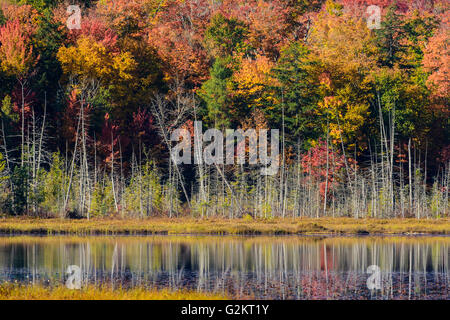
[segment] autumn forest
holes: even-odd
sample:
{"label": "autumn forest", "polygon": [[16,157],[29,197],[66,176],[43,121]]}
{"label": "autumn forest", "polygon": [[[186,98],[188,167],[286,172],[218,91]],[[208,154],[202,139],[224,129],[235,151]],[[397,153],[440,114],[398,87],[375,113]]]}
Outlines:
{"label": "autumn forest", "polygon": [[[450,151],[449,94],[449,1],[415,0],[106,0],[73,2],[54,0],[0,1],[0,215],[75,218],[114,217],[210,217],[254,219],[340,217],[367,218],[445,218],[449,215]],[[201,121],[204,129],[280,129],[279,169],[275,175],[260,175],[260,164],[177,164],[171,161],[170,152],[175,143],[170,140],[171,132],[181,127],[193,133],[195,121]],[[372,5],[380,7],[379,27],[369,27],[370,14],[366,9]],[[81,17],[79,28],[72,28],[70,5],[79,5]]]}

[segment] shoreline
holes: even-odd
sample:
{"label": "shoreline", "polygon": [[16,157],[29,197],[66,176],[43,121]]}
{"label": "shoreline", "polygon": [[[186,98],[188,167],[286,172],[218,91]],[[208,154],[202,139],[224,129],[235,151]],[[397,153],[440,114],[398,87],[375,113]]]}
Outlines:
{"label": "shoreline", "polygon": [[412,236],[435,235],[450,235],[450,218],[442,218],[437,220],[408,218],[382,219],[371,218],[367,219],[343,218],[287,218],[265,219],[235,219],[213,218],[165,218],[157,217],[137,219],[101,218],[74,220],[54,218],[50,219],[30,218],[0,218],[0,235],[106,235],[223,235],[309,235],[314,236],[353,235],[361,236],[365,235],[378,236],[395,235]]}

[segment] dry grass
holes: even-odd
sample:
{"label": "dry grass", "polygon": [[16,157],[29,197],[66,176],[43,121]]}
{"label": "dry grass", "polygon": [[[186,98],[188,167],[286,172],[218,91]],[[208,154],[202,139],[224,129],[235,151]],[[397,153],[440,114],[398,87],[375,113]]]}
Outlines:
{"label": "dry grass", "polygon": [[446,235],[450,234],[450,218],[445,218],[436,220],[430,219],[364,219],[342,218],[301,218],[269,219],[265,220],[259,219],[252,220],[211,218],[207,219],[183,218],[172,218],[125,219],[111,218],[84,220],[50,219],[20,218],[1,218],[0,223],[0,234],[30,234],[53,235],[61,234],[84,235],[121,235],[174,234],[239,234],[253,235],[262,234],[266,235],[289,234],[441,234]]}
{"label": "dry grass", "polygon": [[120,288],[114,290],[107,286],[101,287],[90,286],[79,290],[72,290],[62,286],[54,287],[38,285],[29,285],[5,283],[0,286],[0,300],[223,300],[228,299],[222,295],[182,290],[176,291],[164,290],[147,290],[143,288],[124,289]]}

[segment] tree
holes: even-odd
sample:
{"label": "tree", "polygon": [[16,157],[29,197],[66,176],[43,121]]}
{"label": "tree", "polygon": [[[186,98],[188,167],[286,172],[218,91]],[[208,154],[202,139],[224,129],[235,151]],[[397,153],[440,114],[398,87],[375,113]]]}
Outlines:
{"label": "tree", "polygon": [[318,81],[321,85],[320,91],[322,96],[316,109],[316,115],[322,119],[322,133],[329,131],[329,135],[335,143],[353,143],[357,139],[359,147],[363,147],[367,140],[365,126],[369,124],[370,116],[369,110],[373,97],[373,80],[370,74],[372,70],[376,69],[376,49],[372,42],[372,32],[366,26],[366,22],[359,16],[354,17],[351,13],[344,12],[341,7],[330,0],[327,4],[328,11],[320,13],[314,22],[315,26],[309,38],[312,54],[319,61],[317,65]]}
{"label": "tree", "polygon": [[[79,110],[75,136],[75,143],[72,158],[68,189],[66,193],[64,204],[64,210],[66,209],[72,180],[77,152],[81,155],[79,156],[81,174],[79,208],[82,215],[86,212],[89,218],[90,211],[91,185],[89,171],[87,138],[88,140],[88,119],[85,113],[86,109],[90,107],[89,103],[96,97],[98,91],[102,85],[108,85],[111,89],[116,85],[120,84],[122,80],[130,80],[132,77],[129,72],[135,67],[135,62],[132,57],[128,52],[120,53],[107,46],[107,43],[102,43],[98,41],[92,36],[81,35],[76,41],[76,45],[74,46],[60,48],[57,55],[58,59],[61,63],[64,74],[67,76],[69,84],[69,90],[72,94],[72,100],[79,99]],[[80,151],[76,150],[79,144]]]}
{"label": "tree", "polygon": [[31,43],[30,35],[24,31],[19,21],[15,20],[16,21],[8,21],[4,26],[0,27],[0,57],[2,70],[9,75],[16,77],[20,81],[24,81],[29,74],[35,63],[36,58],[33,54],[33,47]]}
{"label": "tree", "polygon": [[63,204],[65,195],[64,192],[66,188],[65,183],[66,179],[64,169],[64,164],[63,159],[59,152],[55,152],[52,156],[52,160],[50,168],[48,172],[46,173],[43,185],[44,200],[42,205],[47,212],[55,213],[59,214],[63,217],[64,212],[62,212]]}
{"label": "tree", "polygon": [[[330,194],[337,185],[337,181],[341,175],[341,171],[345,166],[345,157],[339,153],[339,149],[336,151],[329,147],[327,142],[321,139],[319,139],[315,145],[309,149],[307,153],[305,153],[301,159],[302,170],[309,175],[313,180],[313,182],[318,182],[320,187],[320,192],[323,198],[326,194]],[[355,161],[349,161],[353,163]]]}
{"label": "tree", "polygon": [[449,30],[448,32],[449,19],[447,15],[442,23],[442,27],[436,31],[435,35],[431,38],[429,40],[423,60],[423,67],[429,74],[427,81],[427,85],[432,93],[432,98],[434,98],[441,110],[445,111],[445,104],[448,104],[450,85],[449,81],[450,77],[450,72],[449,57],[450,53],[449,44]]}
{"label": "tree", "polygon": [[21,164],[24,165],[25,145],[25,101],[26,97],[25,90],[28,78],[33,70],[39,57],[36,57],[33,53],[33,47],[31,43],[31,37],[29,32],[24,29],[18,20],[13,21],[8,21],[4,26],[0,27],[0,54],[1,68],[6,74],[16,78],[20,85],[21,93],[21,117],[22,121],[21,132]]}
{"label": "tree", "polygon": [[26,165],[24,166],[16,166],[13,171],[11,176],[12,186],[12,212],[19,215],[27,213],[28,196],[29,188],[28,189],[29,183],[29,178],[28,169]]}
{"label": "tree", "polygon": [[231,56],[235,53],[249,53],[250,48],[246,40],[248,33],[248,28],[243,22],[238,20],[235,18],[227,18],[220,13],[219,13],[212,17],[209,27],[206,29],[205,36],[206,46],[212,56],[224,58],[224,57]]}
{"label": "tree", "polygon": [[241,57],[239,60],[239,69],[233,73],[232,80],[232,99],[233,107],[239,114],[241,119],[251,111],[257,109],[263,110],[268,105],[275,105],[277,102],[273,90],[271,90],[276,80],[273,76],[272,70],[275,66],[275,64],[265,56],[257,55],[254,59]]}
{"label": "tree", "polygon": [[[264,109],[264,111],[268,117],[270,127],[277,128],[281,128],[284,120],[287,131],[287,139],[297,143],[297,138],[308,139],[317,137],[318,133],[318,119],[314,115],[316,106],[320,99],[320,84],[317,71],[319,62],[312,56],[310,50],[299,42],[293,42],[286,48],[282,50],[280,59],[277,64],[273,69],[273,76],[277,81],[278,85],[274,87],[276,94],[276,100],[284,111],[280,110],[280,106],[274,105]],[[285,119],[282,116],[284,112]]]}
{"label": "tree", "polygon": [[190,89],[199,88],[204,81],[208,79],[210,64],[210,60],[204,46],[204,35],[208,22],[213,11],[214,2],[207,0],[190,1],[178,0],[170,0],[172,1],[162,2],[158,9],[151,20],[153,24],[147,31],[148,37],[148,44],[157,50],[158,55],[162,60],[162,66],[165,80],[170,83],[183,82],[186,89]]}
{"label": "tree", "polygon": [[[434,35],[430,38],[424,53],[423,64],[423,68],[427,75],[426,85],[430,93],[429,105],[430,111],[433,115],[433,120],[428,128],[430,129],[427,137],[430,141],[430,154],[438,154],[450,149],[449,147],[450,127],[448,119],[450,114],[449,107],[450,78],[449,55],[449,30],[448,32],[449,20],[448,15],[443,14],[441,22],[441,26],[436,30]],[[448,157],[433,157],[432,160],[437,162],[437,166],[441,164],[446,166],[448,162]],[[429,164],[433,165],[433,161]]]}
{"label": "tree", "polygon": [[76,41],[76,46],[66,47],[61,47],[57,55],[65,74],[77,77],[80,83],[87,83],[93,80],[98,81],[108,81],[112,83],[121,79],[131,79],[130,71],[136,66],[134,61],[130,53],[124,52],[116,54],[110,50],[103,44],[96,41],[92,37],[82,36]]}
{"label": "tree", "polygon": [[219,128],[228,128],[231,122],[237,118],[233,116],[233,111],[230,104],[230,89],[229,87],[230,79],[233,73],[231,63],[232,65],[232,60],[231,56],[226,58],[217,58],[212,67],[210,73],[210,79],[204,83],[198,95],[205,101],[206,107],[204,119],[206,122]]}
{"label": "tree", "polygon": [[375,31],[376,36],[375,40],[375,44],[378,49],[379,62],[381,66],[393,67],[397,63],[400,61],[402,53],[404,55],[405,47],[402,40],[405,38],[404,23],[401,14],[398,13],[396,4],[389,5],[389,7],[381,22],[381,28]]}

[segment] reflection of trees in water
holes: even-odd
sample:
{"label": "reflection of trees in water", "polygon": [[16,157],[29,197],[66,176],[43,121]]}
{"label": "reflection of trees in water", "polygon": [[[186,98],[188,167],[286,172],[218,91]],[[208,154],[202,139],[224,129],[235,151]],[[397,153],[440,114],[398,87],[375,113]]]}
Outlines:
{"label": "reflection of trees in water", "polygon": [[[0,280],[18,278],[35,282],[45,279],[63,282],[66,276],[65,271],[70,264],[80,265],[84,283],[110,283],[114,285],[180,288],[185,287],[193,289],[221,292],[240,297],[250,296],[287,299],[366,298],[448,298],[449,281],[448,264],[449,239],[419,238],[415,241],[403,241],[398,238],[379,241],[372,238],[362,238],[352,241],[340,238],[320,240],[276,241],[249,241],[229,240],[225,238],[213,238],[209,241],[151,241],[151,237],[135,241],[123,241],[120,237],[116,242],[96,240],[89,240],[72,243],[63,239],[59,242],[43,244],[37,240],[28,244],[0,242]],[[369,275],[365,272],[370,265],[377,265],[381,268],[382,289],[370,293],[365,283]]]}

